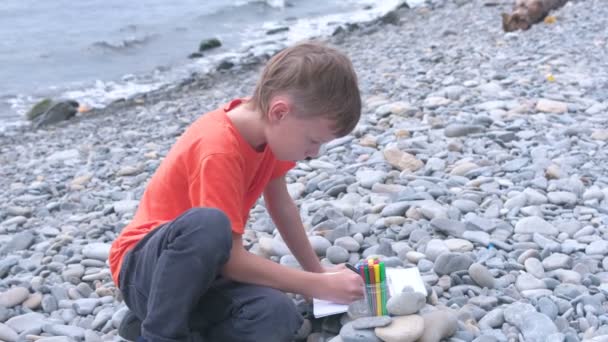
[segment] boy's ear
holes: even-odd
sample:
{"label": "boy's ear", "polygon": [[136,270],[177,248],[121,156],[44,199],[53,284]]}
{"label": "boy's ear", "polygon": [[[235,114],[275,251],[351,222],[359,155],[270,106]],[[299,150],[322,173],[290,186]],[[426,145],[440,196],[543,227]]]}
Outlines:
{"label": "boy's ear", "polygon": [[290,112],[292,108],[291,103],[287,99],[283,98],[275,98],[271,103],[269,108],[268,117],[268,121],[271,123],[276,123],[280,121]]}

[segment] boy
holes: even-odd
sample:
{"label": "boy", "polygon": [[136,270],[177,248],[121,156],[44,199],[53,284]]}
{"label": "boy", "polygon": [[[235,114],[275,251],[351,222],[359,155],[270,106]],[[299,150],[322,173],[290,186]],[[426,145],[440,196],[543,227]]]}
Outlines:
{"label": "boy", "polygon": [[[291,341],[303,321],[293,302],[282,291],[349,304],[363,296],[363,284],[360,276],[341,265],[331,270],[323,269],[308,240],[296,206],[288,193],[284,174],[295,165],[294,161],[316,156],[322,144],[351,132],[360,118],[361,104],[356,75],[348,58],[337,51],[318,43],[303,43],[281,51],[268,62],[250,100],[238,99],[197,119],[176,142],[148,184],[135,216],[112,245],[109,260],[113,278],[122,291],[125,302],[131,311],[123,321],[122,333],[141,322],[141,340],[153,342],[189,341]],[[303,268],[299,270],[283,266],[248,252],[243,246],[241,237],[250,210],[262,192],[269,212],[284,240]]]}

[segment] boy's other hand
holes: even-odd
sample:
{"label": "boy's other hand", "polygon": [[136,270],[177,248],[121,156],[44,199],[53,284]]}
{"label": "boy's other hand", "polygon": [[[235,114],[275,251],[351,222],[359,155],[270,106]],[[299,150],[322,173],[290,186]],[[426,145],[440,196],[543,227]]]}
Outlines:
{"label": "boy's other hand", "polygon": [[323,274],[321,290],[318,298],[323,299],[342,304],[349,304],[359,299],[363,298],[364,283],[360,276],[344,266],[343,264],[340,270],[332,272],[327,272]]}

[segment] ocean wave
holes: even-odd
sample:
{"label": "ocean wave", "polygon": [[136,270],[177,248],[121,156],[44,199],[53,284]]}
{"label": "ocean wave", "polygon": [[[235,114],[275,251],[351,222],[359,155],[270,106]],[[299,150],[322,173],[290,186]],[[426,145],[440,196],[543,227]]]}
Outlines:
{"label": "ocean wave", "polygon": [[287,1],[283,0],[243,0],[239,1],[236,1],[235,4],[237,6],[244,6],[244,5],[260,3],[267,5],[267,6],[279,9],[285,8],[288,4]]}
{"label": "ocean wave", "polygon": [[140,47],[145,45],[158,36],[159,35],[146,35],[142,37],[133,37],[124,39],[117,41],[98,41],[91,44],[90,49],[102,50],[121,51]]}

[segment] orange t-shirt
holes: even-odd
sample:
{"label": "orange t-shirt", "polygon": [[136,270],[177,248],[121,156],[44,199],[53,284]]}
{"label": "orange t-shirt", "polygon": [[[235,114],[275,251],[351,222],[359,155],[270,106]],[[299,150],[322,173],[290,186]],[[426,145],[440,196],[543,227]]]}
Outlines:
{"label": "orange t-shirt", "polygon": [[251,209],[271,179],[282,176],[290,169],[294,167],[294,161],[278,161],[267,145],[262,152],[256,151],[242,136],[226,114],[230,110],[244,101],[237,98],[226,105],[202,116],[193,123],[175,143],[151,179],[142,197],[133,220],[125,227],[112,245],[109,256],[109,262],[113,279],[118,285],[118,277],[123,258],[128,251],[149,232],[160,225],[171,221],[189,209],[196,207],[210,207],[222,210],[229,218],[233,232],[242,234]]}

